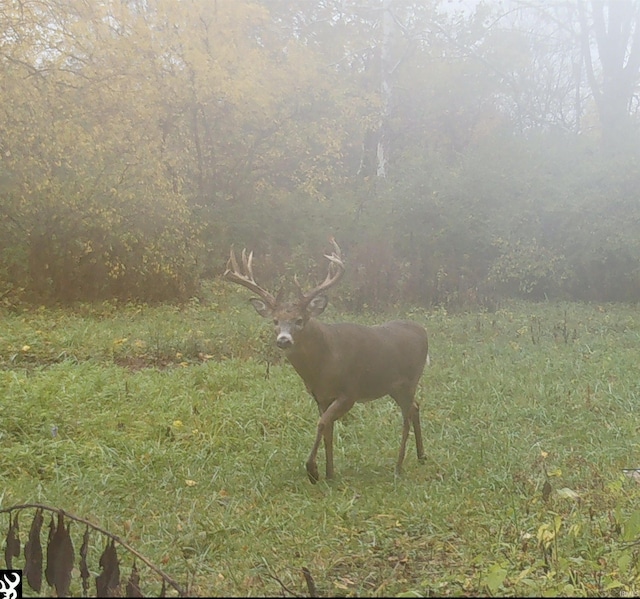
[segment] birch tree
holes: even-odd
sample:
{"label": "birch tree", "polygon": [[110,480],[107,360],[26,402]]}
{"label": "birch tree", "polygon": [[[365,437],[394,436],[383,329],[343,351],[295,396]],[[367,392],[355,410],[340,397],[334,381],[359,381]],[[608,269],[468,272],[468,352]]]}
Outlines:
{"label": "birch tree", "polygon": [[376,156],[377,160],[377,166],[376,173],[378,177],[385,178],[387,173],[388,149],[388,141],[386,133],[387,124],[392,98],[391,99],[392,91],[390,79],[391,75],[391,51],[392,39],[394,31],[394,18],[392,12],[392,0],[381,0],[382,4],[381,30],[382,29],[380,52],[380,79],[381,111],[379,127]]}

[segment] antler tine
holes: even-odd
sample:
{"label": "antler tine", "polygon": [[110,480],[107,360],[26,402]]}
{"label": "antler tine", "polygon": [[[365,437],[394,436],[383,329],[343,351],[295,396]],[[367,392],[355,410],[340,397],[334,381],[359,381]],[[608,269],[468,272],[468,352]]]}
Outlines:
{"label": "antler tine", "polygon": [[345,271],[345,267],[342,260],[340,248],[334,238],[329,239],[334,247],[334,252],[330,255],[324,255],[329,261],[328,272],[323,283],[304,293],[296,278],[294,280],[299,290],[300,300],[307,305],[313,298],[337,284],[342,277]]}
{"label": "antler tine", "polygon": [[[332,257],[338,258],[341,262],[342,255],[341,254],[341,250],[334,237],[333,236],[329,239],[334,248],[334,252],[332,253]],[[329,258],[328,256],[325,257]]]}
{"label": "antler tine", "polygon": [[[230,249],[230,256],[226,266],[226,269],[224,274],[225,278],[231,271],[232,268],[234,272],[238,272],[238,267],[234,252],[233,244]],[[231,265],[231,270],[230,268]]]}
{"label": "antler tine", "polygon": [[243,268],[241,270],[236,259],[234,250],[232,245],[230,252],[230,257],[225,272],[223,276],[231,281],[239,284],[247,288],[258,295],[272,308],[276,306],[276,298],[270,293],[256,283],[253,273],[252,265],[253,257],[253,251],[247,255],[246,248],[242,250],[241,256]]}
{"label": "antler tine", "polygon": [[243,249],[242,255],[243,265],[245,270],[248,274],[251,279],[254,280],[252,265],[253,259],[253,251],[250,251],[247,257],[246,250],[247,249]]}

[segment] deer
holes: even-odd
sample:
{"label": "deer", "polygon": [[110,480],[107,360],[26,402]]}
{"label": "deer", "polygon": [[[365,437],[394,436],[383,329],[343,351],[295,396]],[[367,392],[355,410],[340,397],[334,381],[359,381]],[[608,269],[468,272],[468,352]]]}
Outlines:
{"label": "deer", "polygon": [[275,296],[256,283],[253,271],[253,253],[242,250],[240,267],[232,246],[224,275],[225,279],[248,289],[258,296],[249,300],[259,315],[272,320],[275,332],[275,342],[301,378],[317,405],[320,414],[314,442],[306,462],[306,472],[311,483],[318,483],[317,455],[320,445],[324,440],[326,480],[334,478],[333,445],[334,422],[349,412],[356,403],[364,403],[388,395],[397,403],[403,415],[402,437],[395,471],[397,475],[401,473],[411,426],[414,432],[418,461],[423,462],[425,458],[418,404],[414,397],[425,366],[429,361],[427,332],[424,327],[412,321],[396,320],[373,326],[347,322],[325,323],[317,319],[329,304],[326,292],[341,280],[345,272],[341,249],[332,237],[333,253],[323,255],[329,261],[327,277],[320,284],[305,292],[294,275],[294,280],[298,293],[295,301],[284,301],[282,288]]}

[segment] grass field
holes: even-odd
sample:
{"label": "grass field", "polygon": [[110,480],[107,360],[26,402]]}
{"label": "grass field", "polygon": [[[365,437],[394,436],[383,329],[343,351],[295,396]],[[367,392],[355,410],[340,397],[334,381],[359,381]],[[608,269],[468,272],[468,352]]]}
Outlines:
{"label": "grass field", "polygon": [[[300,379],[271,346],[271,330],[237,292],[181,307],[118,306],[109,304],[62,309],[3,310],[0,321],[0,508],[30,502],[49,504],[85,518],[118,535],[176,579],[188,585],[192,595],[306,595],[308,590],[300,568],[308,567],[320,593],[328,595],[628,595],[640,593],[638,549],[633,543],[640,535],[640,486],[622,470],[640,466],[638,406],[640,399],[640,308],[636,306],[508,303],[494,313],[449,314],[443,310],[377,315],[340,315],[331,307],[324,318],[372,323],[401,315],[423,323],[429,331],[431,360],[418,391],[428,460],[417,463],[412,438],[402,477],[393,476],[402,425],[399,411],[389,398],[356,407],[336,427],[336,481],[310,485],[303,467],[315,433],[317,412]],[[102,545],[98,541],[92,550],[94,574]],[[24,516],[20,534],[24,543],[30,521]],[[9,520],[2,515],[0,533],[5,536]],[[70,530],[80,539],[83,529],[78,525]]]}

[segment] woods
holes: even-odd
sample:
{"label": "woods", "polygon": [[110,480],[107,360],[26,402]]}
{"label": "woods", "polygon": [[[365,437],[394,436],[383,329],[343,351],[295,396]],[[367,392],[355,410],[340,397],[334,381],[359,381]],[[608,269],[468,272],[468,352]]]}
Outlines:
{"label": "woods", "polygon": [[314,277],[322,266],[307,258],[321,255],[331,234],[341,242],[349,271],[342,299],[351,310],[409,302],[419,305],[488,306],[501,296],[635,302],[640,291],[637,191],[640,187],[637,93],[640,67],[640,6],[634,0],[483,3],[393,0],[383,2],[258,0],[172,1],[1,0],[0,9],[0,296],[4,301],[65,302],[107,299],[178,301],[200,296],[204,282],[222,273],[229,245],[250,246],[264,259],[260,265],[267,287],[295,270]]}

